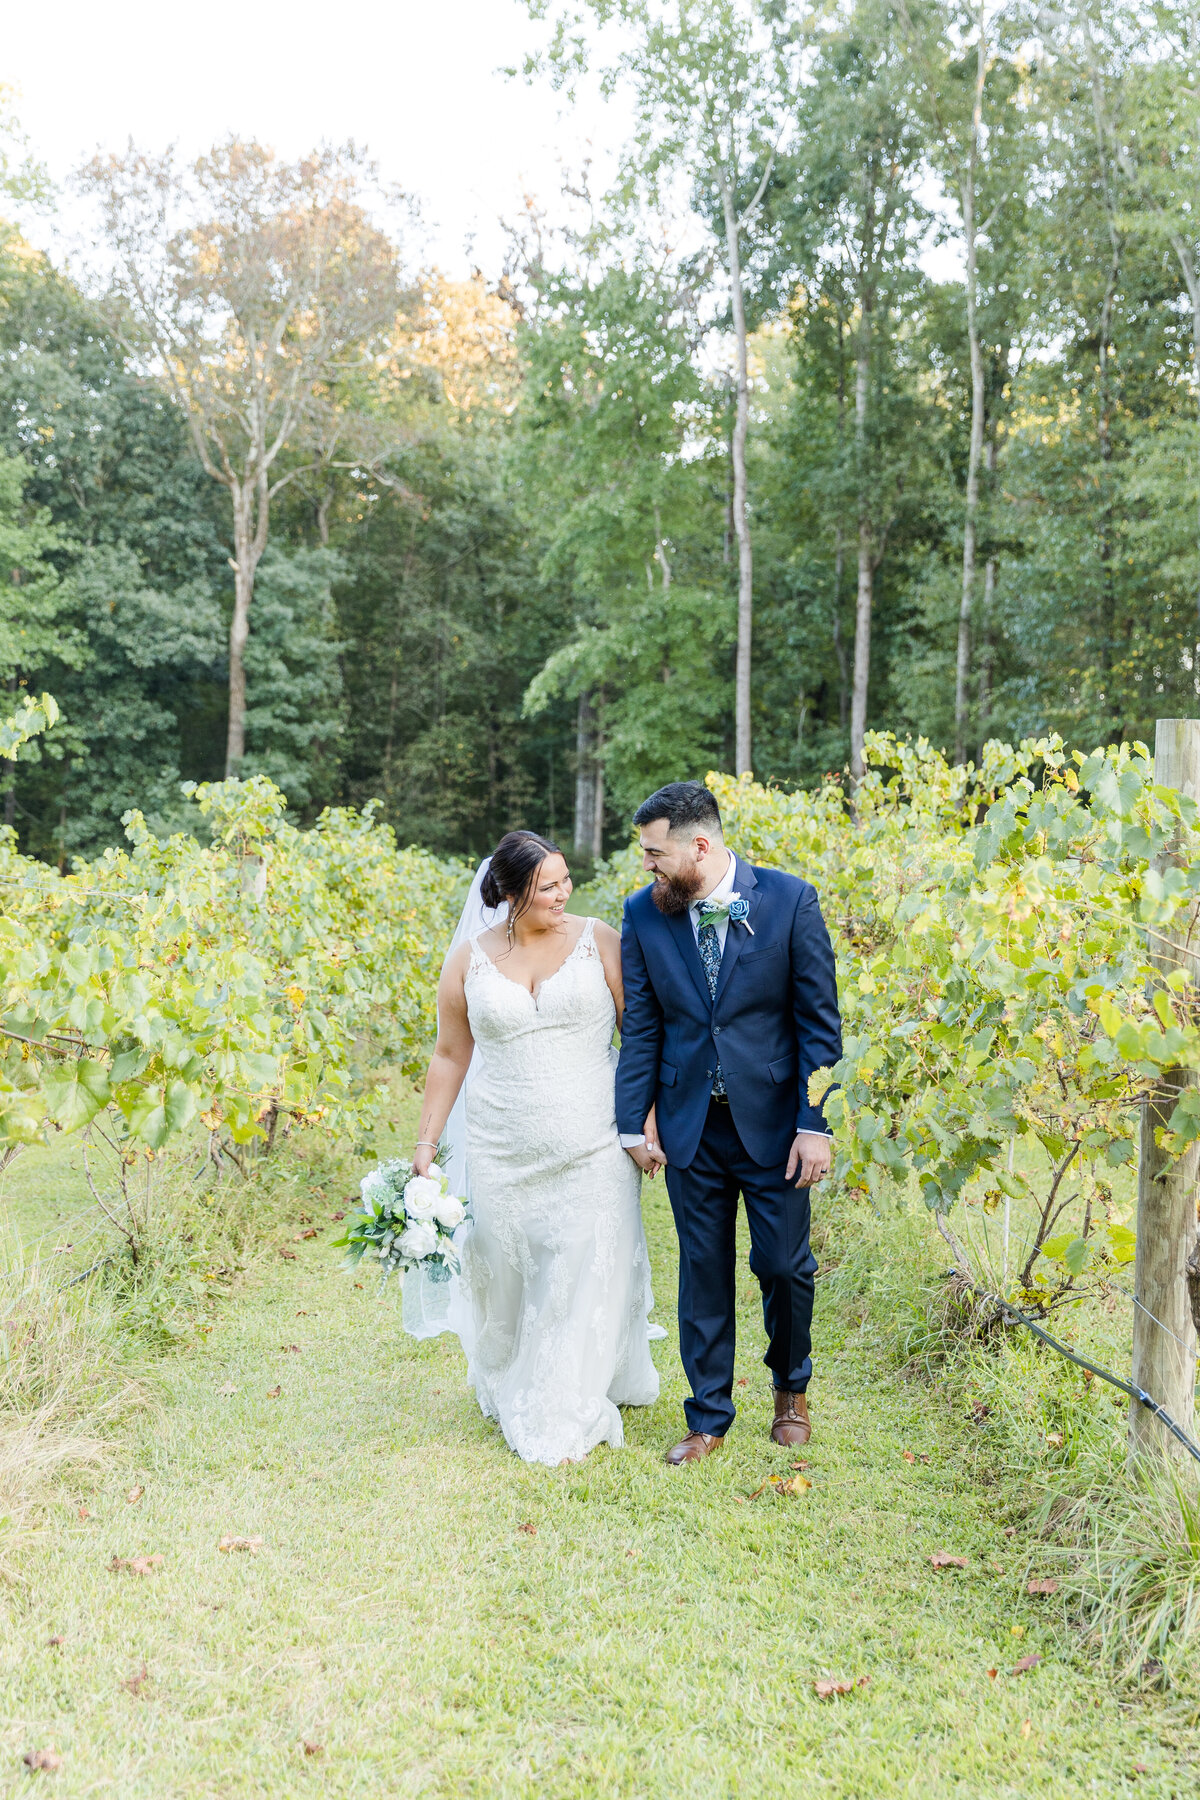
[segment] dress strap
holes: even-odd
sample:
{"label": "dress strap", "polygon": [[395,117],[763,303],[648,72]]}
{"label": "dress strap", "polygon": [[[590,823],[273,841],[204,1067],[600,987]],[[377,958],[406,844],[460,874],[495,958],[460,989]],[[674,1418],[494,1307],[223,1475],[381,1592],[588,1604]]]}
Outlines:
{"label": "dress strap", "polygon": [[577,945],[585,955],[592,955],[596,954],[594,939],[594,933],[595,919],[589,915],[585,920],[583,930]]}
{"label": "dress strap", "polygon": [[471,954],[468,972],[476,970],[490,960],[481,949],[478,936],[474,936],[469,941]]}

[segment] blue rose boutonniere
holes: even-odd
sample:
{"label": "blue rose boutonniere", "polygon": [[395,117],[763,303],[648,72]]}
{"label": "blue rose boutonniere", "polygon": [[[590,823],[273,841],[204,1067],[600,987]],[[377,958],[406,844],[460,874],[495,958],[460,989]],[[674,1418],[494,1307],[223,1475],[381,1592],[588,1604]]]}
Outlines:
{"label": "blue rose boutonniere", "polygon": [[728,916],[731,922],[739,923],[743,925],[750,935],[754,935],[753,929],[748,922],[750,908],[748,900],[736,892],[730,896],[728,907]]}

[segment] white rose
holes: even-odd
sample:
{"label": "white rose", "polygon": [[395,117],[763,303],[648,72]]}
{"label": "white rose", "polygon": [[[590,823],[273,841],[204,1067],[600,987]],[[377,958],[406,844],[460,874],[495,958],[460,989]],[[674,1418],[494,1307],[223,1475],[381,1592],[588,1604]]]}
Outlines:
{"label": "white rose", "polygon": [[435,1208],[442,1198],[441,1182],[428,1176],[418,1177],[411,1178],[405,1187],[403,1197],[406,1215],[410,1218],[423,1221],[431,1220],[435,1214]]}
{"label": "white rose", "polygon": [[360,1192],[364,1208],[372,1216],[377,1215],[383,1203],[389,1195],[389,1184],[387,1179],[379,1169],[374,1169],[360,1181]]}
{"label": "white rose", "polygon": [[438,1234],[432,1223],[416,1220],[404,1229],[397,1241],[396,1247],[401,1257],[412,1262],[419,1262],[434,1253],[438,1246]]}
{"label": "white rose", "polygon": [[445,1230],[452,1231],[461,1223],[465,1216],[465,1207],[459,1196],[449,1193],[440,1196],[433,1209],[433,1218]]}

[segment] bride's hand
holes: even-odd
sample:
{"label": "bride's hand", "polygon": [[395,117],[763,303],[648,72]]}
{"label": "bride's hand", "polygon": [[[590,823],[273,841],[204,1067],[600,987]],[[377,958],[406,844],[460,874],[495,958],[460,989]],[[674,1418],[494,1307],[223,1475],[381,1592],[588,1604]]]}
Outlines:
{"label": "bride's hand", "polygon": [[416,1145],[413,1153],[412,1164],[414,1176],[427,1176],[436,1156],[436,1148],[424,1143]]}
{"label": "bride's hand", "polygon": [[652,1106],[644,1125],[647,1152],[660,1164],[666,1166],[667,1158],[660,1145],[656,1117],[656,1108]]}

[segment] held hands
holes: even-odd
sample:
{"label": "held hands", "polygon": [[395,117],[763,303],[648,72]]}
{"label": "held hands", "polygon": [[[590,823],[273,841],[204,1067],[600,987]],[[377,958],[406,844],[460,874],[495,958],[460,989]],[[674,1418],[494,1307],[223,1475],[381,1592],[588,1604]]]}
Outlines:
{"label": "held hands", "polygon": [[658,1141],[655,1109],[652,1107],[644,1125],[645,1143],[629,1147],[627,1151],[644,1175],[653,1180],[660,1166],[665,1166],[667,1159]]}
{"label": "held hands", "polygon": [[800,1132],[794,1138],[789,1155],[785,1180],[791,1184],[798,1171],[800,1177],[793,1182],[797,1188],[808,1187],[817,1183],[828,1173],[831,1165],[831,1140],[822,1133]]}

